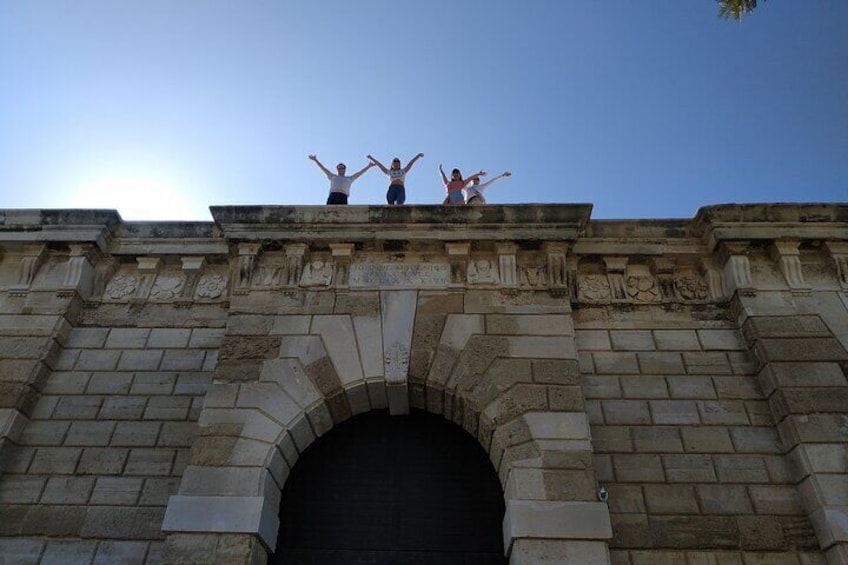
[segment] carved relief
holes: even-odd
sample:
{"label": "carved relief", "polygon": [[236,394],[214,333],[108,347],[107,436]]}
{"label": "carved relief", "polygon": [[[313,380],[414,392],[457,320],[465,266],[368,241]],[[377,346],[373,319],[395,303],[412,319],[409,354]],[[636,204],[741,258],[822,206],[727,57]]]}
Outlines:
{"label": "carved relief", "polygon": [[600,301],[609,300],[611,297],[609,282],[606,275],[598,274],[581,275],[578,279],[578,294],[581,299],[589,301]]}
{"label": "carved relief", "polygon": [[631,275],[626,277],[625,283],[627,295],[634,300],[640,302],[654,302],[660,299],[660,292],[657,283],[653,276],[649,275]]}
{"label": "carved relief", "polygon": [[105,297],[116,300],[120,300],[126,298],[131,295],[137,290],[139,283],[139,279],[136,275],[130,274],[118,274],[109,282],[104,293]]}
{"label": "carved relief", "polygon": [[180,294],[185,283],[185,276],[170,274],[168,275],[159,275],[156,279],[153,285],[150,296],[153,300],[160,301],[169,301],[177,298]]}
{"label": "carved relief", "polygon": [[300,286],[329,286],[332,282],[334,270],[334,265],[319,259],[315,259],[305,265],[303,269],[300,281]]}
{"label": "carved relief", "polygon": [[257,267],[256,273],[253,283],[255,287],[260,287],[269,288],[280,287],[283,273],[283,266],[274,264],[264,264]]}
{"label": "carved relief", "polygon": [[349,284],[351,288],[406,288],[410,287],[427,288],[446,288],[450,283],[450,267],[445,264],[403,264],[381,263],[359,263],[351,266],[349,277]]}
{"label": "carved relief", "polygon": [[498,274],[490,261],[486,259],[478,259],[469,262],[467,270],[467,279],[469,284],[496,284],[498,281]]}
{"label": "carved relief", "polygon": [[394,342],[387,347],[384,352],[384,367],[386,382],[391,384],[394,383],[402,383],[406,381],[409,365],[409,351],[404,345],[398,342]]}
{"label": "carved relief", "polygon": [[202,276],[197,284],[196,297],[200,299],[214,299],[223,295],[226,289],[226,278],[220,274],[208,274]]}
{"label": "carved relief", "polygon": [[524,286],[528,286],[536,288],[547,286],[548,283],[547,270],[544,266],[526,266],[521,268],[521,284]]}
{"label": "carved relief", "polygon": [[675,289],[680,297],[685,300],[704,300],[708,298],[709,294],[708,285],[699,277],[693,274],[681,275],[674,282]]}

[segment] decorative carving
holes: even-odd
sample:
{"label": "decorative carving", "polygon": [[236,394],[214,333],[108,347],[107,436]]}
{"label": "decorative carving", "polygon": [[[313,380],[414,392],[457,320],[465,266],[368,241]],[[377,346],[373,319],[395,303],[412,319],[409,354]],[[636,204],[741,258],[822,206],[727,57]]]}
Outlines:
{"label": "decorative carving", "polygon": [[402,344],[398,342],[394,342],[387,346],[384,352],[384,363],[385,379],[388,384],[397,384],[406,382],[409,366],[409,350]]}
{"label": "decorative carving", "polygon": [[206,274],[201,277],[197,285],[196,294],[196,298],[211,300],[219,297],[223,295],[226,289],[226,278],[220,274]]}
{"label": "decorative carving", "polygon": [[305,265],[303,269],[300,281],[300,286],[329,286],[332,282],[334,271],[334,265],[319,259],[315,259]]}
{"label": "decorative carving", "polygon": [[524,286],[528,286],[537,288],[540,287],[544,287],[548,284],[547,269],[543,266],[524,266],[521,270],[521,284]]}
{"label": "decorative carving", "polygon": [[498,266],[500,282],[505,287],[512,287],[517,288],[519,283],[516,258],[517,246],[512,243],[499,243],[495,245],[498,256]]}
{"label": "decorative carving", "polygon": [[335,265],[335,272],[332,283],[338,288],[344,288],[348,286],[348,275],[353,252],[354,250],[354,245],[349,243],[331,243],[329,245]]}
{"label": "decorative carving", "polygon": [[170,274],[166,275],[159,275],[156,279],[153,285],[150,296],[153,300],[160,301],[169,301],[179,297],[185,283],[185,278],[181,275]]}
{"label": "decorative carving", "polygon": [[496,284],[498,281],[498,273],[493,267],[490,261],[486,259],[478,259],[469,262],[467,270],[467,279],[469,284]]}
{"label": "decorative carving", "polygon": [[34,280],[37,273],[44,261],[47,255],[47,250],[45,245],[27,245],[25,248],[25,254],[21,259],[18,270],[16,283],[13,286],[14,289],[22,290],[29,289]]}
{"label": "decorative carving", "polygon": [[606,275],[598,274],[587,274],[579,276],[578,281],[578,294],[581,299],[589,301],[602,301],[611,299],[611,293],[609,281]]}
{"label": "decorative carving", "polygon": [[137,290],[139,283],[139,279],[136,275],[130,274],[118,274],[111,279],[106,288],[104,293],[107,298],[118,300],[124,299],[133,294]]}
{"label": "decorative carving", "polygon": [[634,300],[640,302],[657,302],[660,298],[660,292],[654,277],[650,275],[631,275],[626,278],[625,284],[628,296]]}
{"label": "decorative carving", "polygon": [[470,251],[470,242],[449,242],[444,245],[450,261],[451,277],[451,284],[454,286],[461,286],[465,284],[467,279],[467,264]]}
{"label": "decorative carving", "polygon": [[704,300],[708,298],[709,294],[708,285],[704,282],[702,278],[692,274],[685,274],[674,280],[674,287],[680,297],[685,300]]}
{"label": "decorative carving", "polygon": [[303,267],[307,248],[306,244],[292,244],[286,246],[286,286],[291,287],[297,287],[302,277]]}
{"label": "decorative carving", "polygon": [[617,300],[626,300],[628,297],[624,279],[625,271],[627,267],[628,257],[612,256],[607,256],[603,258],[606,267],[609,286],[613,298]]}

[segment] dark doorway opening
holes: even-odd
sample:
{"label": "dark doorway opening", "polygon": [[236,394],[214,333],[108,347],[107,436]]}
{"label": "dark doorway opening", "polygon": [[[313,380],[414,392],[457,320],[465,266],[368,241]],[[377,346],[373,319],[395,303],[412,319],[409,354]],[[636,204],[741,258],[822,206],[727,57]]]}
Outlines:
{"label": "dark doorway opening", "polygon": [[270,564],[338,565],[348,563],[376,565],[400,564],[431,565],[504,565],[502,530],[504,504],[500,483],[487,455],[476,440],[459,427],[441,417],[422,412],[414,412],[408,416],[389,416],[386,412],[372,411],[345,422],[315,442],[299,459],[285,485],[282,495],[277,551],[268,559]]}

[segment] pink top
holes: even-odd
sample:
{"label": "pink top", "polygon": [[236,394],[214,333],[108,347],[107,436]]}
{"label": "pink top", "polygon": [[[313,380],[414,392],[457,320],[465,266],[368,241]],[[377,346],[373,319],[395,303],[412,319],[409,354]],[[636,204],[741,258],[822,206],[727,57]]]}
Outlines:
{"label": "pink top", "polygon": [[468,181],[462,180],[451,180],[445,185],[448,193],[455,192],[461,192],[468,183]]}

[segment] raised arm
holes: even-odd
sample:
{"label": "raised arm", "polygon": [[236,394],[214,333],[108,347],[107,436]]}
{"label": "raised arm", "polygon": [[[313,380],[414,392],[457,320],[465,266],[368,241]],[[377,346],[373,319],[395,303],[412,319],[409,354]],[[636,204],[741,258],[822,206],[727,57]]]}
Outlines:
{"label": "raised arm", "polygon": [[388,169],[381,163],[375,158],[369,154],[367,157],[370,161],[380,169],[384,174],[388,174]]}
{"label": "raised arm", "polygon": [[312,154],[308,156],[309,159],[315,162],[317,166],[321,169],[328,178],[330,178],[333,176],[331,172],[318,160],[315,154]]}
{"label": "raised arm", "polygon": [[511,176],[511,173],[508,171],[506,171],[500,175],[494,177],[485,182],[479,184],[475,186],[479,190],[490,185],[499,179]]}
{"label": "raised arm", "polygon": [[482,170],[472,175],[465,179],[464,178],[464,182],[466,186],[475,179],[486,175],[487,173]]}
{"label": "raised arm", "polygon": [[449,181],[443,170],[442,164],[439,164],[439,171],[441,175],[444,184],[447,185]]}
{"label": "raised arm", "polygon": [[350,177],[354,180],[355,180],[357,179],[369,169],[376,164],[372,163],[374,162],[369,162],[365,167]]}
{"label": "raised arm", "polygon": [[403,169],[404,173],[408,173],[409,171],[417,160],[425,156],[424,155],[423,153],[419,153],[414,157],[413,157]]}

